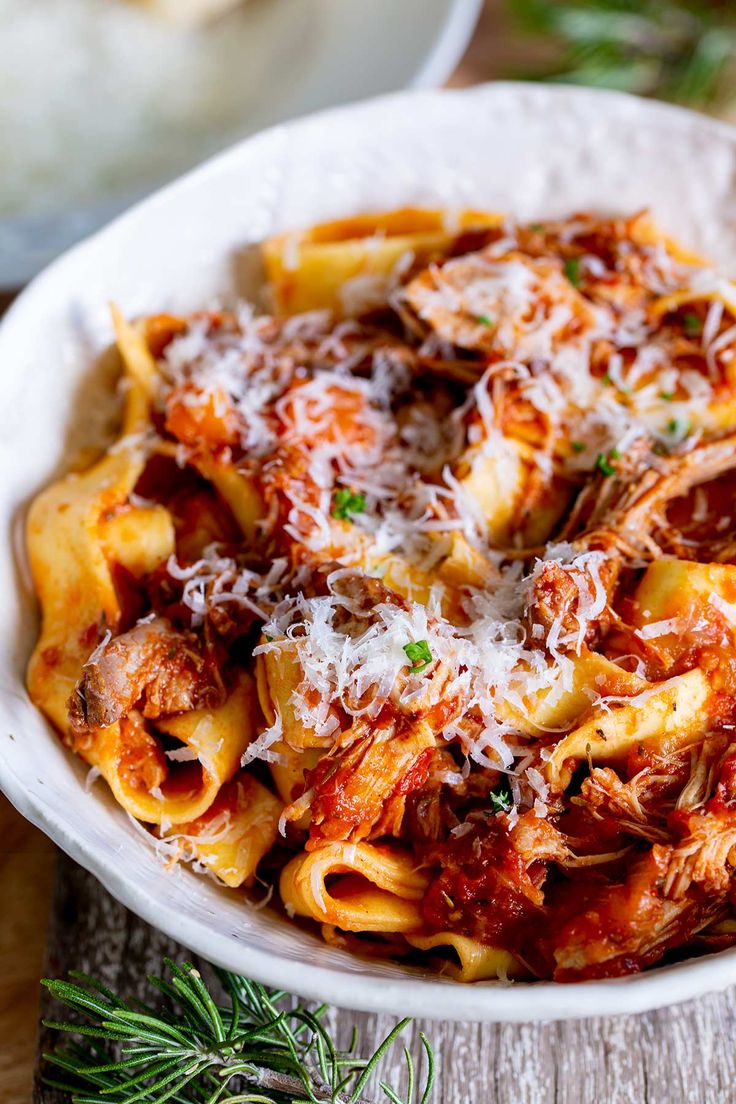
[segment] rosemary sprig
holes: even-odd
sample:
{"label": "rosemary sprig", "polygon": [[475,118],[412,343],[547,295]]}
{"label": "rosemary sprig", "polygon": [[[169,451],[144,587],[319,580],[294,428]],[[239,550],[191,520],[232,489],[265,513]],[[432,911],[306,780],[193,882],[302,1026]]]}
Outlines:
{"label": "rosemary sprig", "polygon": [[[46,1084],[70,1093],[73,1104],[272,1104],[369,1104],[362,1095],[376,1068],[410,1021],[402,1019],[368,1059],[356,1055],[357,1033],[354,1029],[350,1049],[340,1051],[321,1020],[328,1007],[323,1006],[311,1012],[284,993],[225,971],[216,971],[225,993],[225,1003],[216,1001],[198,970],[188,962],[181,965],[165,959],[170,978],[151,976],[148,981],[160,994],[156,1006],[122,999],[95,979],[76,972],[69,975],[75,980],[43,980],[53,997],[83,1019],[79,1022],[44,1021],[45,1026],[76,1037],[43,1057],[47,1064]],[[380,1090],[392,1104],[428,1104],[434,1079],[434,1059],[428,1039],[420,1032],[426,1067],[423,1089],[418,1090],[414,1061],[406,1047],[407,1088],[403,1097],[397,1088],[380,1081]]]}
{"label": "rosemary sprig", "polygon": [[508,11],[521,28],[556,48],[550,63],[524,75],[532,79],[554,80],[613,88],[666,99],[702,108],[723,107],[733,94],[732,82],[724,79],[736,48],[736,14],[732,5],[722,0],[668,0],[567,0],[561,3],[544,0],[507,0]]}

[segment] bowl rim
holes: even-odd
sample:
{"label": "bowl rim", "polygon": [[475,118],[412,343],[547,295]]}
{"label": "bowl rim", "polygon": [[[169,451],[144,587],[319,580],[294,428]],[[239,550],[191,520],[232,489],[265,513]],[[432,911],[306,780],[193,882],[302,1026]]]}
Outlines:
{"label": "bowl rim", "polygon": [[[26,789],[23,781],[3,755],[3,742],[0,738],[0,787],[17,810],[95,877],[118,900],[144,920],[208,960],[227,969],[241,971],[266,984],[342,1007],[368,1012],[388,1012],[445,1021],[524,1022],[639,1013],[722,990],[736,982],[736,947],[621,978],[570,983],[545,981],[502,983],[495,981],[469,984],[406,973],[403,977],[361,975],[334,967],[278,958],[276,954],[242,943],[240,961],[234,962],[231,942],[202,921],[186,916],[167,904],[166,896],[151,898],[130,876],[119,874],[100,849],[86,841],[71,822],[62,822],[50,808]],[[264,136],[319,121],[328,126],[331,119],[374,105],[386,106],[410,99],[428,111],[436,97],[478,102],[502,89],[523,89],[526,96],[557,101],[597,98],[602,103],[635,103],[651,118],[660,117],[685,128],[697,126],[736,144],[736,127],[669,105],[644,101],[624,93],[564,86],[540,86],[503,81],[459,89],[404,91],[320,111],[264,130],[223,151],[147,197],[57,258],[30,283],[8,310],[0,325],[0,350],[9,332],[23,329],[26,313],[40,290],[62,278],[66,266],[122,227],[134,226],[139,210],[165,205],[171,197],[206,182],[210,176],[228,172],[246,146]]]}

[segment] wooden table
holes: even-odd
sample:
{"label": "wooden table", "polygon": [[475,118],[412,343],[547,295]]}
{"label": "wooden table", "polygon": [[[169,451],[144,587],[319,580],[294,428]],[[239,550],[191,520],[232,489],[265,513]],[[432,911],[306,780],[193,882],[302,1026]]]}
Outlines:
{"label": "wooden table", "polygon": [[[729,1104],[736,1100],[736,989],[728,993],[643,1016],[517,1026],[416,1024],[426,1030],[439,1052],[442,1066],[435,1104]],[[92,971],[123,992],[133,992],[141,975],[158,968],[163,955],[179,951],[167,938],[144,925],[109,897],[91,878],[62,855],[56,859],[51,843],[19,817],[0,794],[0,1104],[61,1104],[59,1098],[32,1084],[42,968],[56,977],[73,968]],[[502,24],[494,3],[488,3],[470,48],[450,83],[458,86],[508,74],[518,61],[529,60],[524,47]],[[368,1042],[386,1033],[391,1018],[352,1014]]]}
{"label": "wooden table", "polygon": [[[413,1031],[425,1030],[440,1055],[441,1071],[434,1104],[731,1104],[736,1098],[736,988],[725,993],[638,1017],[599,1018],[550,1024],[498,1025],[415,1023]],[[185,952],[162,934],[151,929],[112,899],[91,877],[63,855],[55,863],[52,845],[20,818],[0,796],[0,882],[3,892],[0,944],[0,1104],[63,1104],[62,1098],[37,1084],[31,1089],[44,940],[48,932],[44,971],[58,977],[73,968],[91,972],[122,993],[141,993],[140,979],[159,968],[164,954],[182,958]],[[384,1036],[392,1022],[391,1017],[344,1013],[343,1024],[357,1022],[366,1041]],[[55,886],[49,928],[46,923],[52,882]]]}
{"label": "wooden table", "polygon": [[28,1104],[32,1069],[36,1050],[36,1031],[39,997],[39,987],[56,856],[53,844],[14,811],[4,797],[0,794],[0,1101],[4,1104]]}

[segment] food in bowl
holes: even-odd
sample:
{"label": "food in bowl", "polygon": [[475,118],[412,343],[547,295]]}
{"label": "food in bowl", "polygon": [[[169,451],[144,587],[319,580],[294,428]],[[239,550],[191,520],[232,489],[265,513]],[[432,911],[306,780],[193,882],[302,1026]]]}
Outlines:
{"label": "food in bowl", "polygon": [[327,224],[271,239],[262,248],[272,314],[257,315],[251,306],[114,321],[123,367],[124,414],[121,436],[92,467],[62,479],[37,496],[29,515],[27,545],[44,621],[27,677],[32,698],[170,863],[185,858],[230,887],[263,885],[299,923],[317,923],[326,941],[359,953],[428,963],[465,981],[528,976],[568,981],[633,973],[666,959],[729,945],[736,929],[730,898],[733,847],[736,564],[731,507],[736,456],[736,287],[662,237],[644,214],[611,219],[585,214],[527,225],[487,213],[404,210]]}

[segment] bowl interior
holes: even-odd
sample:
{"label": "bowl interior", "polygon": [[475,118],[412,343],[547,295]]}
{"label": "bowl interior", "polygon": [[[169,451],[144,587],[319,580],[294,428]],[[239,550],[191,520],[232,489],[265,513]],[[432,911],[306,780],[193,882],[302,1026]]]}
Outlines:
{"label": "bowl interior", "polygon": [[734,951],[621,980],[580,985],[459,985],[394,965],[351,957],[268,912],[249,909],[239,896],[181,869],[164,872],[145,833],[135,828],[99,782],[86,793],[84,767],[66,752],[27,698],[23,671],[37,631],[37,612],[25,563],[22,528],[28,500],[104,422],[99,357],[112,338],[107,305],[114,300],[127,315],[163,310],[184,310],[254,292],[253,245],[274,232],[356,212],[412,204],[486,207],[532,219],[585,209],[630,212],[648,205],[668,232],[727,266],[736,253],[736,136],[730,129],[690,114],[614,94],[502,84],[462,92],[410,93],[332,111],[257,135],[154,196],[55,263],[20,297],[0,328],[0,522],[3,534],[0,573],[5,615],[0,623],[0,784],[15,804],[134,911],[211,960],[264,981],[349,1007],[461,1019],[527,1020],[643,1010],[725,986],[736,979]]}

